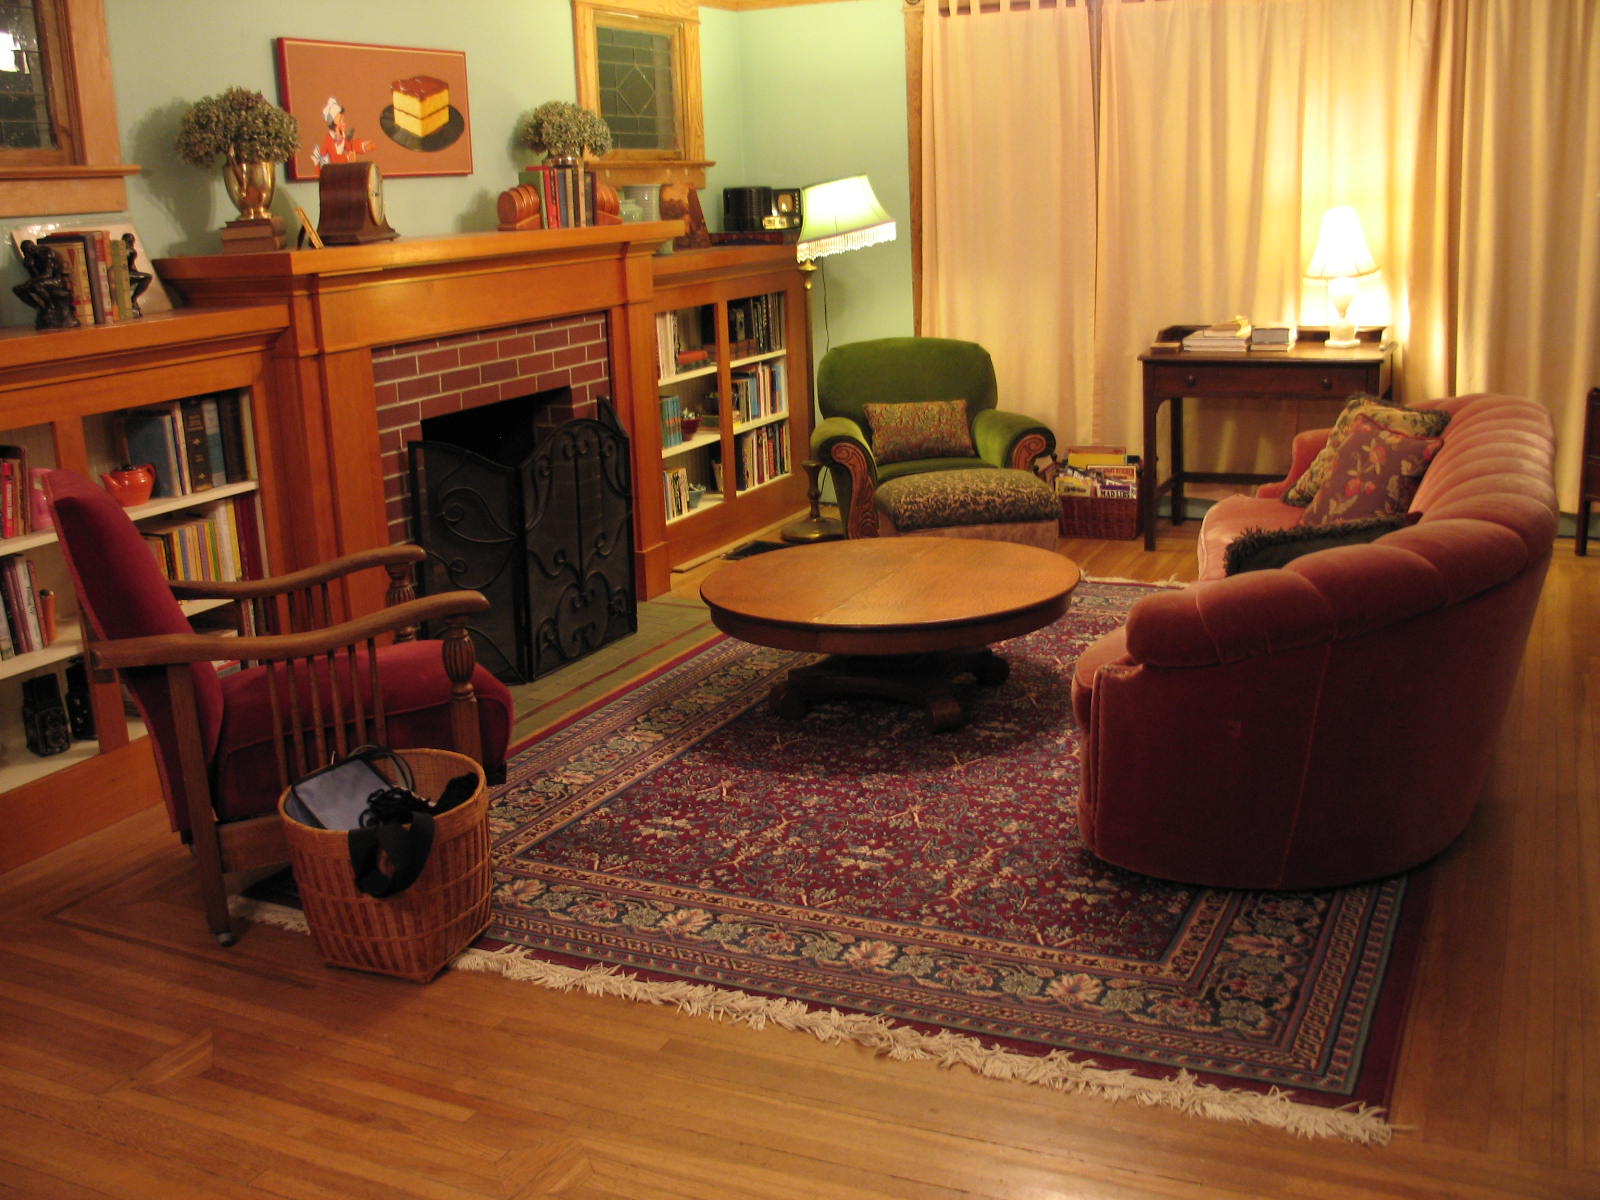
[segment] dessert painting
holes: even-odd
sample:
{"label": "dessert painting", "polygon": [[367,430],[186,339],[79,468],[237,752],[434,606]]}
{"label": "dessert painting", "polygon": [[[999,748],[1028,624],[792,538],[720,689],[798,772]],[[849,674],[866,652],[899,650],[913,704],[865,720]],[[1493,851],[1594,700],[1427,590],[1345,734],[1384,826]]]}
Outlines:
{"label": "dessert painting", "polygon": [[376,162],[385,176],[469,174],[472,168],[466,66],[463,52],[280,38],[276,42],[281,105],[299,120],[302,146],[289,164],[289,179],[317,179],[323,165],[330,162]]}

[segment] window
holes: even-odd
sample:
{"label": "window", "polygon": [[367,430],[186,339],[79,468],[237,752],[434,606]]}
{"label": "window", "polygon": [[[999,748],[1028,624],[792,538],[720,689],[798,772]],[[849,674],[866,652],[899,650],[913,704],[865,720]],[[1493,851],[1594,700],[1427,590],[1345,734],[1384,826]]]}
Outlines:
{"label": "window", "polygon": [[126,207],[125,177],[139,168],[122,163],[102,0],[0,0],[0,216],[49,215],[120,210]]}
{"label": "window", "polygon": [[704,187],[704,129],[701,93],[698,10],[693,0],[573,0],[579,103],[600,113],[612,130],[614,147],[603,163],[607,174],[639,182],[678,177],[696,187]]}

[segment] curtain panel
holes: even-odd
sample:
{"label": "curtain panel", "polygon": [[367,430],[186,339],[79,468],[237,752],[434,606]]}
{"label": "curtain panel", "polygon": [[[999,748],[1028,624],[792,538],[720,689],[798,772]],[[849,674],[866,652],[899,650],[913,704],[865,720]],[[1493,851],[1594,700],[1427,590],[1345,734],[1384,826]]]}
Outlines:
{"label": "curtain panel", "polygon": [[[1324,210],[1340,203],[1356,207],[1381,271],[1363,280],[1351,314],[1362,326],[1394,329],[1403,400],[1490,389],[1528,395],[1550,408],[1563,442],[1558,469],[1563,508],[1575,509],[1583,397],[1600,378],[1600,78],[1600,5],[1559,0],[1091,0],[1068,9],[926,12],[922,61],[922,331],[983,341],[1002,376],[1030,389],[1024,410],[1051,422],[1062,442],[1119,442],[1139,450],[1142,382],[1137,358],[1160,326],[1232,316],[1326,324],[1325,286],[1302,278]],[[1230,470],[1281,469],[1293,430],[1327,422],[1336,406],[1245,403],[1195,405],[1185,425],[1190,459]],[[1039,407],[1040,394],[1054,392],[1054,411]]]}

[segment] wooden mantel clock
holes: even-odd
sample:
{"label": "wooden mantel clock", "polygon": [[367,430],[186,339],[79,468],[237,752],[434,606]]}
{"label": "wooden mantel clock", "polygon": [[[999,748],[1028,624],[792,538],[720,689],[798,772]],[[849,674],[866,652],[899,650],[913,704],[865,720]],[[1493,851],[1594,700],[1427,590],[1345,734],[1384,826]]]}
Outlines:
{"label": "wooden mantel clock", "polygon": [[376,163],[368,162],[326,163],[320,171],[320,209],[317,231],[323,242],[329,245],[353,245],[391,239],[400,236],[386,221],[381,170]]}

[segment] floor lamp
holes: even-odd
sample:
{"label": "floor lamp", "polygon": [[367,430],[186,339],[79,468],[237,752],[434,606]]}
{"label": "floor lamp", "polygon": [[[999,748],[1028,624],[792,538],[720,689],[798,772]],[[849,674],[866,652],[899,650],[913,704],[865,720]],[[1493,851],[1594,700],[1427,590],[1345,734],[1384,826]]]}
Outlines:
{"label": "floor lamp", "polygon": [[[801,269],[805,274],[808,308],[806,324],[808,369],[814,364],[809,299],[818,258],[894,240],[897,226],[876,197],[865,174],[811,185],[803,189],[801,205],[802,227],[796,247]],[[841,521],[820,516],[820,476],[823,464],[813,458],[802,464],[808,478],[809,517],[782,528],[781,538],[792,543],[836,539],[845,536]]]}

